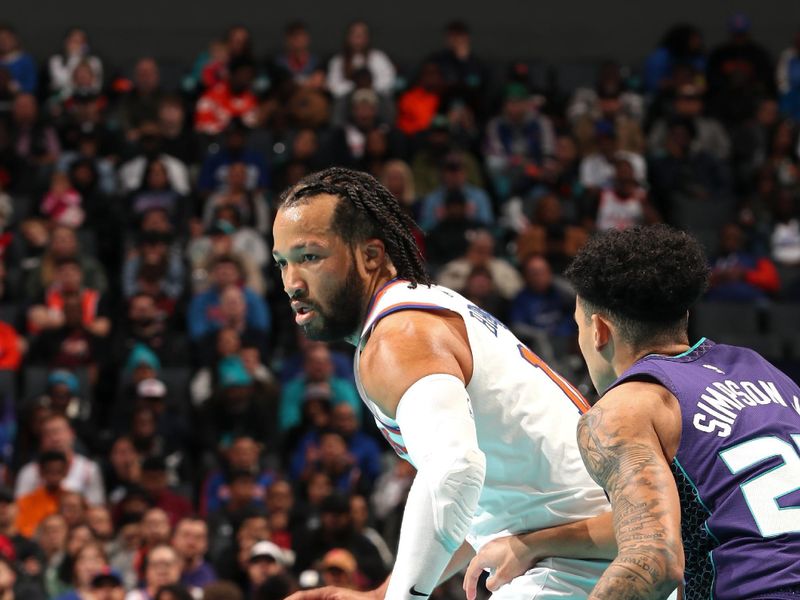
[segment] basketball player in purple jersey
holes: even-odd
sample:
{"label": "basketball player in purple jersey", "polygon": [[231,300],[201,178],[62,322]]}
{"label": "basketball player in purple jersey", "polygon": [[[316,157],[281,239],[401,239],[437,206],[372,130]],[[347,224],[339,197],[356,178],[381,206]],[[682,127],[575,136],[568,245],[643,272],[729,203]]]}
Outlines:
{"label": "basketball player in purple jersey", "polygon": [[[684,599],[739,599],[800,600],[800,387],[753,350],[720,344],[704,338],[690,346],[687,334],[688,311],[707,286],[707,262],[695,239],[663,225],[609,233],[590,240],[566,273],[578,293],[576,312],[580,346],[601,399],[579,420],[578,439],[585,466],[611,498],[618,555],[595,586],[590,599],[664,598],[677,586],[682,586]],[[513,573],[525,535],[496,541],[474,559],[467,579],[482,567],[505,568],[504,577]]]}

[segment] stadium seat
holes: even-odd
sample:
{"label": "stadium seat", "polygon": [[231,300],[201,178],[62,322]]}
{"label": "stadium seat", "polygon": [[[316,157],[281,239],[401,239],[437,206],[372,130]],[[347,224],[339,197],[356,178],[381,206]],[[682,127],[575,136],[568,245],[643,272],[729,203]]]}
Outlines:
{"label": "stadium seat", "polygon": [[758,307],[746,304],[707,302],[701,302],[691,312],[692,323],[697,336],[705,336],[720,342],[725,342],[730,336],[755,335],[761,333],[760,320],[761,315]]}
{"label": "stadium seat", "polygon": [[800,359],[800,303],[780,303],[773,306],[770,311],[770,331],[774,333],[781,341],[786,349],[790,357],[796,359]]}

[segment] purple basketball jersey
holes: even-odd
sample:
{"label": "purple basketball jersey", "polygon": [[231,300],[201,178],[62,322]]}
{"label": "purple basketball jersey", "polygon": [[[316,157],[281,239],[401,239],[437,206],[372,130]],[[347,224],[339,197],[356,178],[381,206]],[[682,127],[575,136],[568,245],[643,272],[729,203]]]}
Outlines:
{"label": "purple basketball jersey", "polygon": [[800,389],[796,383],[752,350],[710,342],[704,338],[686,353],[674,357],[650,355],[638,361],[615,382],[612,387],[631,380],[656,380],[678,399],[682,414],[682,436],[672,467],[681,500],[682,532],[686,559],[685,576],[685,599],[800,599]]}

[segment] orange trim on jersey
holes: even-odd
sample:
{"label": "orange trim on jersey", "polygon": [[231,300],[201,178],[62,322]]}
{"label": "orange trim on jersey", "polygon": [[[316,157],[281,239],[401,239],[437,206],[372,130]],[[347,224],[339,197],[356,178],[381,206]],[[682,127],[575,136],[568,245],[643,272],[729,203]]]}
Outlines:
{"label": "orange trim on jersey", "polygon": [[582,414],[588,412],[591,407],[588,402],[577,389],[576,389],[558,374],[537,355],[523,344],[518,345],[521,356],[530,363],[543,371],[567,396]]}
{"label": "orange trim on jersey", "polygon": [[370,305],[367,316],[364,323],[369,322],[369,321],[377,306],[382,297],[393,287],[398,284],[403,283],[410,283],[406,280],[397,279],[386,283],[374,296],[370,303]]}

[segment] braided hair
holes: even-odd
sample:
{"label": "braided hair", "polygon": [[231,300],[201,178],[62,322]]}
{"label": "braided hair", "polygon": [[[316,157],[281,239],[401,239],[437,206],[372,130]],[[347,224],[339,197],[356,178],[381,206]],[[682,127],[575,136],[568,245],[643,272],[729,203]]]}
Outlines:
{"label": "braided hair", "polygon": [[408,280],[413,288],[418,284],[431,285],[432,281],[425,268],[424,261],[412,233],[418,226],[389,191],[372,176],[366,173],[339,167],[333,167],[308,175],[282,194],[278,203],[278,208],[306,203],[318,195],[328,194],[341,199],[335,209],[331,224],[332,230],[348,243],[356,243],[372,238],[380,239],[385,245],[387,254],[397,270],[398,278]]}

